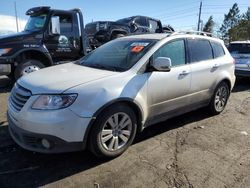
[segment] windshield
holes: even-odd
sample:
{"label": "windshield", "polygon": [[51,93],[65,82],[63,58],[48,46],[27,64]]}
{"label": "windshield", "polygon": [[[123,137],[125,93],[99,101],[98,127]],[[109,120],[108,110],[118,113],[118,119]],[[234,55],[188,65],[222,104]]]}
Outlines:
{"label": "windshield", "polygon": [[41,15],[31,16],[30,17],[25,27],[25,31],[36,31],[41,30],[44,26],[46,19],[47,15],[45,14]]}
{"label": "windshield", "polygon": [[230,44],[229,48],[228,48],[230,53],[240,54],[244,54],[249,53],[250,55],[250,44],[244,43],[239,44],[241,43],[237,44]]}
{"label": "windshield", "polygon": [[128,18],[126,18],[117,20],[117,22],[126,23],[128,23],[134,18],[130,17]]}
{"label": "windshield", "polygon": [[86,66],[95,68],[121,72],[129,69],[134,65],[136,64],[139,59],[143,57],[156,41],[157,40],[141,39],[142,40],[136,39],[129,39],[125,40],[124,39],[120,40],[115,40],[107,43],[98,48],[80,60],[79,59],[80,64]]}

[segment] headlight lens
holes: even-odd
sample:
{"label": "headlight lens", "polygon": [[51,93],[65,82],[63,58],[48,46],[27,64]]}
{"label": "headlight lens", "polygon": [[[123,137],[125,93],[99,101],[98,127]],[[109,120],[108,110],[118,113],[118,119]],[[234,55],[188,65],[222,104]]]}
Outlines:
{"label": "headlight lens", "polygon": [[11,48],[3,48],[5,49],[0,49],[0,56],[1,56],[8,53],[13,49]]}
{"label": "headlight lens", "polygon": [[32,108],[32,109],[41,110],[55,110],[65,108],[71,105],[76,100],[77,96],[77,94],[69,94],[65,95],[43,95],[39,96],[35,102],[33,103]]}

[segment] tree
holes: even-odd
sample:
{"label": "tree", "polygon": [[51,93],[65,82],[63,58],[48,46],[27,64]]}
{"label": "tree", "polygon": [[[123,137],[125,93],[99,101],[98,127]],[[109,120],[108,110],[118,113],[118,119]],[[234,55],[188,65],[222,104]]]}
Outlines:
{"label": "tree", "polygon": [[234,27],[233,28],[229,30],[230,39],[233,41],[240,40],[249,40],[250,38],[250,20],[248,20],[242,19],[239,23],[239,24]]}
{"label": "tree", "polygon": [[250,7],[248,7],[248,9],[246,13],[244,14],[243,15],[243,19],[250,20]]}
{"label": "tree", "polygon": [[213,29],[215,22],[214,24],[213,18],[214,17],[210,16],[203,29],[204,33],[205,32],[213,33]]}
{"label": "tree", "polygon": [[224,16],[224,20],[222,25],[220,29],[221,34],[222,38],[225,42],[229,42],[231,39],[229,37],[229,30],[236,26],[239,22],[241,18],[240,11],[236,2],[229,11],[227,15],[226,13]]}

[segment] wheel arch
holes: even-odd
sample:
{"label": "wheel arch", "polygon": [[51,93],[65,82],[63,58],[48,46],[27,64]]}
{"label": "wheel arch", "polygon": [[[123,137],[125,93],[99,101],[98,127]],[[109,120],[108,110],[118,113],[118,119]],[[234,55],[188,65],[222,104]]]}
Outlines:
{"label": "wheel arch", "polygon": [[121,98],[111,101],[100,108],[94,113],[93,118],[87,128],[85,134],[83,138],[83,142],[85,146],[88,145],[89,139],[89,133],[90,133],[94,123],[95,123],[95,121],[102,112],[106,109],[114,105],[121,104],[127,105],[128,106],[133,110],[136,115],[137,119],[137,132],[141,132],[143,129],[143,125],[142,121],[143,117],[143,111],[141,107],[138,103],[133,100],[129,98]]}
{"label": "wheel arch", "polygon": [[232,84],[229,78],[224,78],[222,79],[216,83],[215,87],[212,89],[215,90],[218,85],[223,82],[225,82],[228,86],[231,92],[232,88]]}
{"label": "wheel arch", "polygon": [[125,30],[117,29],[113,29],[115,30],[112,30],[111,34],[111,38],[116,34],[122,34],[126,35],[129,33]]}
{"label": "wheel arch", "polygon": [[49,53],[48,52],[44,52],[44,50],[40,49],[24,49],[26,50],[19,51],[15,56],[15,60],[16,62],[20,62],[26,59],[33,59],[41,61],[45,66],[46,67],[53,65],[53,61]]}

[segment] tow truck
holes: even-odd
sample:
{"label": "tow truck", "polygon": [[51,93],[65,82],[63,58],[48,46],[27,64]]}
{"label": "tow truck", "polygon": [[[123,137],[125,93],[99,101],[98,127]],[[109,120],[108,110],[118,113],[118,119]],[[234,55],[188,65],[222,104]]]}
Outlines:
{"label": "tow truck", "polygon": [[66,10],[60,10],[52,9],[46,5],[42,7],[36,7],[29,9],[26,13],[29,17],[26,25],[24,31],[14,34],[0,37],[0,75],[7,75],[15,80],[24,75],[42,68],[58,64],[76,60],[86,55],[88,49],[88,40],[85,33],[83,15],[80,9]]}

